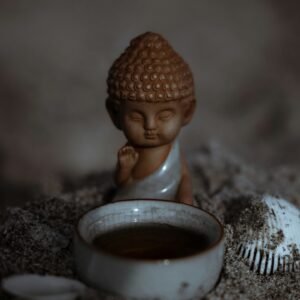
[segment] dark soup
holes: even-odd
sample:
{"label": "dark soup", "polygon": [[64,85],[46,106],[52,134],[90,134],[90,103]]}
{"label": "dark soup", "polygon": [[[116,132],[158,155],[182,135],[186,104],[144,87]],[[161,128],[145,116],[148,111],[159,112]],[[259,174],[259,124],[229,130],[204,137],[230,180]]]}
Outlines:
{"label": "dark soup", "polygon": [[206,235],[190,230],[163,224],[145,224],[141,225],[120,228],[97,236],[93,241],[93,245],[98,249],[116,255],[129,258],[142,259],[171,259],[183,257],[198,253],[208,248],[209,244],[209,240]]}

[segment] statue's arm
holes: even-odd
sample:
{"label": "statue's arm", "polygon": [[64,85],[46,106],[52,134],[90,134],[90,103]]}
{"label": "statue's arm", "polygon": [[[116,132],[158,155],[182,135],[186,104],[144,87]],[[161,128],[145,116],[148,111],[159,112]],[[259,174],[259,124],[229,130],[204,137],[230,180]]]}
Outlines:
{"label": "statue's arm", "polygon": [[127,168],[121,167],[118,162],[117,165],[114,176],[115,182],[117,186],[123,186],[127,184],[130,180],[131,170]]}
{"label": "statue's arm", "polygon": [[127,144],[121,148],[118,153],[118,160],[115,173],[115,181],[118,186],[123,186],[131,182],[132,178],[131,176],[134,165],[135,166],[138,159],[138,154],[134,149],[133,147]]}
{"label": "statue's arm", "polygon": [[178,189],[176,197],[176,201],[191,205],[193,205],[193,197],[192,182],[191,177],[186,161],[183,156],[182,154],[181,156],[182,170],[182,175],[180,183]]}

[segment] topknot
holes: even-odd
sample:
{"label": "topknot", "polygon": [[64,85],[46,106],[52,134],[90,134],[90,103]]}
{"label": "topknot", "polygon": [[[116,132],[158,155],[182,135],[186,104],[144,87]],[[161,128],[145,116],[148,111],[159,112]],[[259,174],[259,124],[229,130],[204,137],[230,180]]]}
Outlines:
{"label": "topknot", "polygon": [[156,102],[162,102],[186,99],[191,101],[195,101],[193,77],[190,69],[186,62],[176,53],[165,39],[161,35],[151,32],[147,32],[138,36],[131,41],[129,46],[113,64],[109,71],[109,75],[107,81],[109,98],[121,100]]}

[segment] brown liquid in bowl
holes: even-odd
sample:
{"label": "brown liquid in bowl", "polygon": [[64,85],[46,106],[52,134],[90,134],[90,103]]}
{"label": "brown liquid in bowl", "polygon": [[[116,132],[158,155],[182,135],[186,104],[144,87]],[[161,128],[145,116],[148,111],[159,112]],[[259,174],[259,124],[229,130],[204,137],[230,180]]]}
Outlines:
{"label": "brown liquid in bowl", "polygon": [[164,224],[145,224],[128,227],[123,227],[97,236],[93,241],[93,245],[100,250],[119,256],[138,259],[170,259],[179,258],[195,254],[201,252],[209,247],[209,238],[205,234],[194,231],[168,225]]}

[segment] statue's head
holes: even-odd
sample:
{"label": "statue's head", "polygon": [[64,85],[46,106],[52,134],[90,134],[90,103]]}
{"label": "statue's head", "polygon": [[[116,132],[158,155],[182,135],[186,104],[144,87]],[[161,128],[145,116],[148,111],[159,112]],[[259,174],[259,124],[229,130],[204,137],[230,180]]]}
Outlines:
{"label": "statue's head", "polygon": [[108,86],[108,97],[106,101],[106,106],[113,122],[117,128],[123,131],[128,140],[132,145],[144,147],[153,147],[170,143],[174,140],[180,131],[181,127],[189,123],[193,115],[195,108],[195,97],[193,77],[188,65],[184,61],[172,48],[163,37],[155,33],[148,32],[137,37],[131,41],[130,45],[120,57],[115,61],[110,70],[107,82]]}

